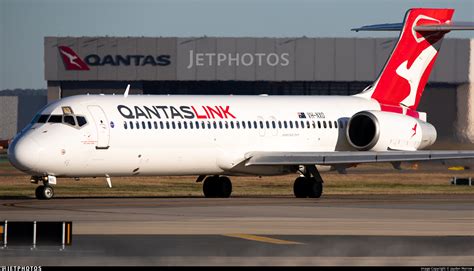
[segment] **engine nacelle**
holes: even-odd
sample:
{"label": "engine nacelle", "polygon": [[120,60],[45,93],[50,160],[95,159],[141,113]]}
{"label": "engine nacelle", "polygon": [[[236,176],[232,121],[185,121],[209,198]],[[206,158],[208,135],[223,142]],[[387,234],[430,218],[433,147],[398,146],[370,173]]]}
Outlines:
{"label": "engine nacelle", "polygon": [[389,149],[400,150],[415,150],[424,148],[431,145],[436,141],[437,133],[433,125],[419,119],[404,115],[395,113],[378,111],[361,111],[353,116],[349,121],[346,131],[346,135],[349,143],[356,149],[365,151],[369,150],[376,151],[385,151]]}

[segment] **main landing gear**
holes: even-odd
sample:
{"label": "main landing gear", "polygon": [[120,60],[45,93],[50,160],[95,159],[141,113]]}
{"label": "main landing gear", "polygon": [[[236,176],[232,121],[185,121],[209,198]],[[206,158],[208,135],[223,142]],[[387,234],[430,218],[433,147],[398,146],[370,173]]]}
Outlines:
{"label": "main landing gear", "polygon": [[304,176],[299,177],[295,180],[293,188],[295,197],[298,198],[307,198],[305,197],[314,198],[320,198],[323,192],[323,181],[317,169],[313,164],[309,166],[305,166],[305,168],[302,172]]}
{"label": "main landing gear", "polygon": [[208,198],[229,198],[232,192],[232,184],[229,178],[224,176],[209,176],[204,180],[203,187],[203,192],[205,197]]}
{"label": "main landing gear", "polygon": [[44,200],[48,200],[54,197],[54,190],[51,184],[56,184],[56,177],[54,176],[32,176],[31,179],[31,183],[35,183],[36,184],[41,181],[42,183],[43,181],[43,185],[38,186],[35,191],[35,195],[37,199]]}

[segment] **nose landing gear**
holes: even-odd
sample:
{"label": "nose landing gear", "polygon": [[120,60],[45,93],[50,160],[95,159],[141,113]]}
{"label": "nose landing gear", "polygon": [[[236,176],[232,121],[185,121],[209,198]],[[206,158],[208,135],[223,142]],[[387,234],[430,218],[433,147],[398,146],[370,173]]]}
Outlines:
{"label": "nose landing gear", "polygon": [[54,194],[54,190],[52,186],[48,185],[41,185],[37,187],[35,191],[36,198],[42,200],[47,200],[53,198]]}
{"label": "nose landing gear", "polygon": [[32,176],[31,179],[31,183],[36,183],[36,184],[41,181],[43,182],[43,185],[38,186],[35,191],[35,195],[37,199],[44,200],[48,200],[54,197],[54,190],[51,184],[56,184],[56,178],[57,177],[49,175],[51,176]]}

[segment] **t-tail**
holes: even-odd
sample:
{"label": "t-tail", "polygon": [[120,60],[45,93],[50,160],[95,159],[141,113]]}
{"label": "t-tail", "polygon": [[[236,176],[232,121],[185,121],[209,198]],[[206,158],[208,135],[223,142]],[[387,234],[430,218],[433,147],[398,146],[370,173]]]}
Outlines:
{"label": "t-tail", "polygon": [[377,31],[392,30],[401,31],[398,41],[385,66],[373,85],[368,88],[357,96],[376,99],[380,104],[382,108],[400,107],[409,111],[416,111],[418,105],[424,89],[438,54],[442,40],[445,34],[452,30],[474,30],[474,25],[471,23],[455,23],[451,21],[454,11],[453,9],[414,8],[407,11],[405,18],[403,23],[374,25],[366,26],[351,30],[358,31]]}

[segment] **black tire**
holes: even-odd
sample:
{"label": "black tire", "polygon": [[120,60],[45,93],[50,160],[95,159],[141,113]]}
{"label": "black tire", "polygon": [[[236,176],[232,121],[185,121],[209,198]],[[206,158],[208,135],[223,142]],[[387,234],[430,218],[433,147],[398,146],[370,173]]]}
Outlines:
{"label": "black tire", "polygon": [[43,199],[44,199],[48,200],[53,198],[54,194],[54,190],[51,186],[47,185],[42,189],[42,195]]}
{"label": "black tire", "polygon": [[229,178],[227,177],[219,177],[218,184],[219,182],[218,189],[218,197],[227,198],[229,198],[232,192],[232,184]]}
{"label": "black tire", "polygon": [[36,198],[40,200],[44,199],[43,196],[43,191],[44,187],[45,186],[42,185],[38,186],[35,190],[35,194]]}
{"label": "black tire", "polygon": [[323,192],[323,186],[322,182],[317,181],[313,178],[307,180],[308,184],[307,182],[308,187],[307,189],[308,197],[313,198],[320,198]]}
{"label": "black tire", "polygon": [[207,177],[204,182],[203,185],[203,193],[206,198],[209,198],[216,197],[218,192],[216,188],[217,187],[218,179],[219,178],[213,177]]}
{"label": "black tire", "polygon": [[293,188],[294,196],[297,198],[306,198],[307,196],[307,181],[305,177],[299,177],[295,180]]}

